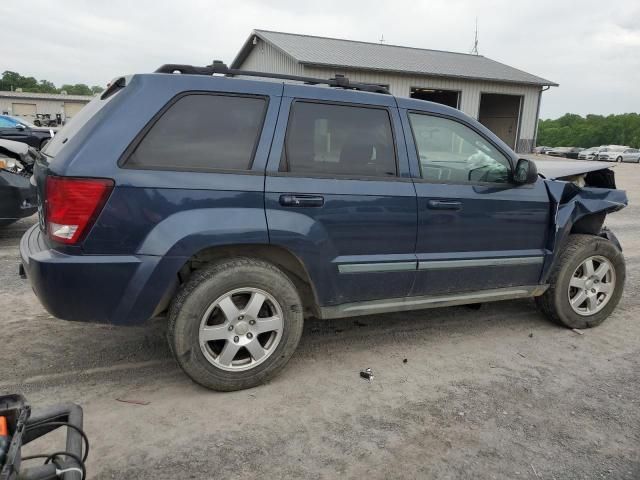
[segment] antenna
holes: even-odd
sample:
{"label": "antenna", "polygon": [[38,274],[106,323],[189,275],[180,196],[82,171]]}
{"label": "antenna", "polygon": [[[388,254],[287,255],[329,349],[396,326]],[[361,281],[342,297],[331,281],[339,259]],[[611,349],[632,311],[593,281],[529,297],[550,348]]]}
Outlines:
{"label": "antenna", "polygon": [[382,34],[380,39],[379,40],[379,41],[381,45],[385,42],[384,35]]}
{"label": "antenna", "polygon": [[475,24],[475,31],[473,48],[472,48],[470,53],[475,55],[479,55],[478,46],[479,41],[478,34],[478,19],[476,15]]}

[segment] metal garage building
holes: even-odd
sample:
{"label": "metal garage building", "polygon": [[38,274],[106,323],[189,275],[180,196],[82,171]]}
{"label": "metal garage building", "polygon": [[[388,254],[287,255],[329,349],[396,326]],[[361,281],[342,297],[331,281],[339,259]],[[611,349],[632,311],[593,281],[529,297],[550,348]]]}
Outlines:
{"label": "metal garage building", "polygon": [[232,68],[326,78],[341,74],[355,81],[386,85],[395,96],[414,97],[438,102],[457,108],[481,122],[519,152],[530,152],[535,145],[540,104],[542,92],[555,83],[479,55],[388,45],[260,30],[254,30],[232,63]]}
{"label": "metal garage building", "polygon": [[56,114],[60,114],[63,121],[65,122],[70,119],[85,106],[88,102],[92,100],[94,96],[58,94],[32,93],[17,91],[0,91],[0,113],[21,117],[32,123],[36,117],[36,114],[49,114],[52,118],[56,118]]}

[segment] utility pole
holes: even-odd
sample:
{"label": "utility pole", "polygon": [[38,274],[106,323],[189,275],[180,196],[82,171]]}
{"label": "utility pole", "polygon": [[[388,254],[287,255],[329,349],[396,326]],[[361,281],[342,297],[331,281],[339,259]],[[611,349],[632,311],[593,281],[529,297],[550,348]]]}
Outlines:
{"label": "utility pole", "polygon": [[381,45],[385,42],[384,36],[382,33],[381,39],[380,37],[379,41]]}

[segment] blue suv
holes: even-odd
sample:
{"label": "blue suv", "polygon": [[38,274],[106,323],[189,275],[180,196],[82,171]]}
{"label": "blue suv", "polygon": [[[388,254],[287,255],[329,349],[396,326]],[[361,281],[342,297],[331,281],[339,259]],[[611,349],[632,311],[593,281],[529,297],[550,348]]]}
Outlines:
{"label": "blue suv", "polygon": [[573,329],[599,325],[616,307],[622,292],[626,268],[618,241],[603,225],[606,214],[626,206],[626,193],[616,189],[610,163],[554,161],[549,174],[539,174],[533,161],[521,158],[477,121],[452,108],[429,102],[392,96],[381,86],[352,83],[347,78],[319,79],[233,70],[216,62],[208,68],[166,64],[155,73],[118,78],[53,138],[37,161],[34,175],[38,190],[40,223],[26,232],[21,242],[22,267],[44,307],[54,316],[67,320],[135,325],[162,314],[168,316],[168,341],[178,363],[193,380],[215,390],[235,390],[258,385],[281,371],[297,347],[306,317],[330,318],[533,297],[550,318]]}

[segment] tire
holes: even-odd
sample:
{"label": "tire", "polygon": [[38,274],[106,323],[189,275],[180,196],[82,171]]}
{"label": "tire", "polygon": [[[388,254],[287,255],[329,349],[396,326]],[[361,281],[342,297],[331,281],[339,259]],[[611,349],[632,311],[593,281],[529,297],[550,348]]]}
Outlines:
{"label": "tire", "polygon": [[[609,241],[599,236],[579,234],[572,234],[569,238],[552,270],[549,279],[549,287],[543,295],[535,299],[542,312],[553,321],[568,328],[582,329],[598,326],[608,317],[618,304],[623,291],[625,279],[625,262],[621,251]],[[585,265],[590,259],[593,270],[598,274],[600,266],[607,265],[612,272],[606,274],[604,278],[593,283],[597,277],[588,275]],[[587,295],[583,303],[580,303],[580,292]],[[607,298],[603,292],[606,288],[611,290]],[[573,281],[581,285],[577,287],[570,286]],[[572,306],[570,302],[571,297],[577,305]],[[588,284],[582,279],[590,279]]]}
{"label": "tire", "polygon": [[[284,367],[293,354],[300,340],[304,323],[302,302],[294,284],[282,271],[270,263],[257,259],[239,257],[214,263],[196,271],[181,288],[174,299],[169,310],[168,343],[179,365],[190,378],[204,387],[219,391],[231,391],[249,388],[262,384],[277,375]],[[260,333],[268,325],[275,325],[281,317],[280,330]],[[259,304],[261,296],[264,300],[258,314],[252,313],[251,303]],[[251,353],[259,346],[263,348],[264,355],[260,357]],[[211,335],[216,340],[206,341],[203,335]],[[224,359],[226,349],[236,354],[229,353]]]}
{"label": "tire", "polygon": [[621,163],[622,161],[622,157],[620,156],[621,157],[617,157],[616,162]]}

